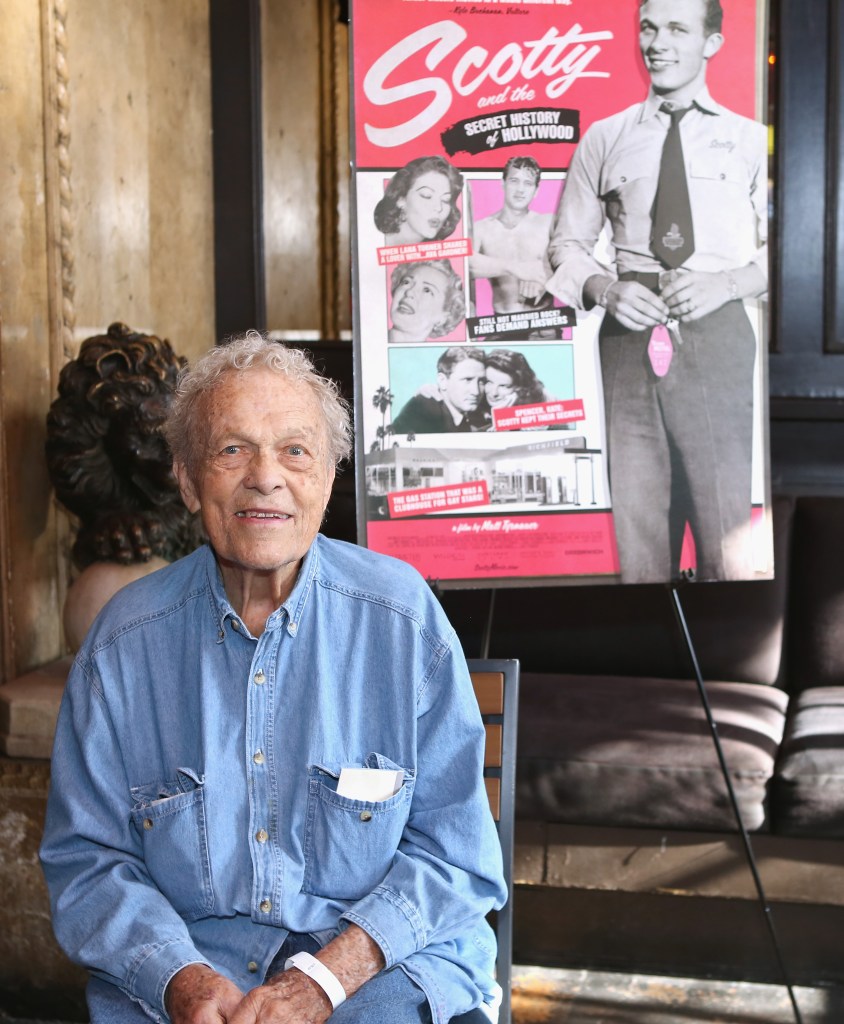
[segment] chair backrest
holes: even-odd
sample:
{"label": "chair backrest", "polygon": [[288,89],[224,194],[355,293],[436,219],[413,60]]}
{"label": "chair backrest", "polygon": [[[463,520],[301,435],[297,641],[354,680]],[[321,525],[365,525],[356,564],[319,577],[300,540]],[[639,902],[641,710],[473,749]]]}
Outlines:
{"label": "chair backrest", "polygon": [[512,904],[513,845],[515,806],[515,780],[519,669],[519,660],[499,659],[468,659],[468,666],[486,730],[484,776],[491,809],[497,824],[509,896],[506,904],[497,914],[495,923],[498,947],[497,964],[497,979],[502,989],[503,997],[499,1015],[499,1024],[511,1024]]}

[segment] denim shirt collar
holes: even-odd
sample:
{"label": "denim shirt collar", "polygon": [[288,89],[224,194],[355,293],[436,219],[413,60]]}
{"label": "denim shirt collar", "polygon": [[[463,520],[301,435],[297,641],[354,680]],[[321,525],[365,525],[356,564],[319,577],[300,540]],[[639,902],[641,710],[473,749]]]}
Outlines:
{"label": "denim shirt collar", "polygon": [[[298,633],[319,567],[319,534],[303,558],[293,589],[289,596],[268,618],[265,625],[265,631],[272,631],[284,627],[292,638]],[[240,617],[233,607],[226,593],[220,568],[210,544],[204,546],[206,574],[212,606],[214,610],[218,644],[225,640],[227,620],[238,623],[244,634],[249,635]]]}

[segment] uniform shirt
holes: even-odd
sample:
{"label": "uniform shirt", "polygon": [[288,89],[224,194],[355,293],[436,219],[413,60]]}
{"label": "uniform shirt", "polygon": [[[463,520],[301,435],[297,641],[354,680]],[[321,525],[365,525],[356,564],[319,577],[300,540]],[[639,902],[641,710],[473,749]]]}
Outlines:
{"label": "uniform shirt", "polygon": [[[352,921],[368,932],[381,947],[388,967],[399,963],[427,993],[437,1023],[495,996],[493,935],[483,916],[505,899],[500,850],[482,779],[484,730],[458,639],[425,582],[410,566],[361,548],[318,536],[305,559],[291,595],[269,618],[262,636],[252,638],[226,597],[216,560],[208,546],[124,589],[105,607],[74,661],[58,721],[42,857],[58,940],[72,958],[123,989],[155,1019],[163,1018],[163,992],[172,975],[191,962],[207,962],[247,991],[259,983],[289,931],[315,933],[325,942]],[[336,779],[344,766],[401,770],[400,791],[380,803],[338,796]]]}
{"label": "uniform shirt", "polygon": [[[566,304],[583,308],[583,286],[595,273],[612,276],[626,272],[656,273],[664,269],[650,249],[653,207],[663,146],[670,122],[669,115],[659,109],[662,101],[652,91],[646,101],[591,125],[576,150],[565,182],[557,221],[548,251],[555,270],[548,289]],[[695,250],[683,267],[695,271],[718,272],[757,263],[767,281],[767,131],[762,124],[739,115],[716,103],[704,88],[681,121],[680,128],[694,228]],[[616,270],[609,270],[592,254],[607,220],[611,227],[611,246]]]}

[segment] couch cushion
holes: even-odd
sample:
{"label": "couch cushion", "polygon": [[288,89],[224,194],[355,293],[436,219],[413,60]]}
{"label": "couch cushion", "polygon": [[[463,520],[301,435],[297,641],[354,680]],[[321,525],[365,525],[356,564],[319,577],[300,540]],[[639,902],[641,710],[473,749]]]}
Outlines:
{"label": "couch cushion", "polygon": [[[734,830],[736,823],[695,682],[687,680],[598,676],[522,674],[520,687],[517,789],[518,817],[566,823],[704,830]],[[751,830],[768,830],[767,793],[784,727],[788,696],[778,688],[746,683],[708,682],[706,688],[745,826]]]}
{"label": "couch cushion", "polygon": [[773,792],[773,828],[779,834],[821,837],[844,837],[844,703],[844,686],[810,688],[793,698],[785,739],[782,746]]}

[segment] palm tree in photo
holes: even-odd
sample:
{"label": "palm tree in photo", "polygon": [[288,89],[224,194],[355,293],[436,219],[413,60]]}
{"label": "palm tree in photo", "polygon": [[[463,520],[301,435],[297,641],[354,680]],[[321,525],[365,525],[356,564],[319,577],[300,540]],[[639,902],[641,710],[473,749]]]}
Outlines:
{"label": "palm tree in photo", "polygon": [[377,389],[372,399],[372,403],[375,408],[379,410],[382,416],[382,423],[381,428],[383,432],[381,437],[386,436],[386,415],[391,406],[395,396],[388,387],[382,386]]}

